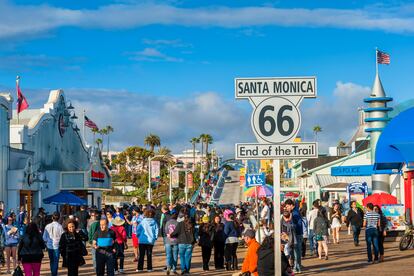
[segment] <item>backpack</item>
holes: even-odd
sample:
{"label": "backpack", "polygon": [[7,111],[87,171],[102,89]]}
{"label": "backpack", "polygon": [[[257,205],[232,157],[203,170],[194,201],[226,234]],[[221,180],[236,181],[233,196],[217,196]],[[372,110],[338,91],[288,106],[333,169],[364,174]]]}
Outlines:
{"label": "backpack", "polygon": [[[169,235],[173,233],[176,228],[176,227],[177,226],[172,223],[171,223],[168,225],[167,232]],[[171,238],[169,239],[174,242],[178,239],[175,238]]]}

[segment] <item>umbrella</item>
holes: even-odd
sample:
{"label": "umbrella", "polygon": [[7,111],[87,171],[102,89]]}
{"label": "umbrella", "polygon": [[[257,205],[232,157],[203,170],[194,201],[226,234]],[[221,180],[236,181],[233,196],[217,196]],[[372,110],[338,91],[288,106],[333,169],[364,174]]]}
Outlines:
{"label": "umbrella", "polygon": [[[273,195],[273,186],[267,184],[263,186],[258,186],[257,189],[258,192],[257,197],[269,197]],[[245,190],[244,193],[246,197],[256,197],[256,188],[254,187],[252,187]]]}
{"label": "umbrella", "polygon": [[71,193],[67,191],[62,191],[58,193],[43,200],[43,203],[48,204],[58,205],[62,205],[67,204],[67,205],[76,206],[87,205],[86,201]]}
{"label": "umbrella", "polygon": [[291,192],[287,192],[283,195],[286,197],[292,197],[296,198],[300,196],[299,195],[298,193]]}
{"label": "umbrella", "polygon": [[382,205],[389,204],[397,204],[397,198],[387,193],[375,193],[363,199],[363,204],[365,207],[368,203],[372,203],[373,205],[377,205],[381,207]]}

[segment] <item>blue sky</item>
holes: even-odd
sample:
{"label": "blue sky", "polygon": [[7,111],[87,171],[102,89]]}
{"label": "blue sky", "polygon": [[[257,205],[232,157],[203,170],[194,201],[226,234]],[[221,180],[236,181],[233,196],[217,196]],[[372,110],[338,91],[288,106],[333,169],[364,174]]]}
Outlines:
{"label": "blue sky", "polygon": [[[233,100],[233,81],[234,77],[317,75],[319,99],[305,101],[302,107],[304,120],[302,132],[310,132],[311,125],[320,124],[323,129],[320,139],[323,147],[350,138],[356,123],[356,108],[363,105],[362,98],[368,95],[375,74],[375,46],[391,54],[391,66],[380,66],[381,79],[388,94],[398,103],[411,98],[411,83],[414,60],[414,5],[407,1],[161,1],[116,0],[112,1],[48,1],[8,0],[0,2],[0,87],[13,92],[15,76],[21,74],[21,85],[33,106],[39,106],[46,100],[49,89],[61,88],[73,100],[101,125],[114,124],[114,147],[120,149],[131,144],[139,144],[148,132],[158,132],[166,145],[177,152],[189,146],[188,139],[203,132],[210,132],[216,139],[216,147],[226,155],[231,155],[234,142],[251,142],[254,138],[250,129],[250,107],[247,103]],[[126,119],[129,124],[138,126],[123,130]],[[125,105],[130,105],[129,114],[125,114]],[[115,99],[119,108],[111,107]],[[206,102],[212,109],[203,109]],[[200,119],[188,120],[189,115]],[[344,123],[339,125],[332,117]],[[108,115],[106,109],[115,114]],[[171,123],[178,131],[170,128]]]}

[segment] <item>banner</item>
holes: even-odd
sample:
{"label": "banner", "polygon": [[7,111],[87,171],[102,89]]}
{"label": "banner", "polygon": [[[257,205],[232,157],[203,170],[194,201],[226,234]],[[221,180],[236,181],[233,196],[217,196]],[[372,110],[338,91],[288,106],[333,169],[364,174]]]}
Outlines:
{"label": "banner", "polygon": [[160,161],[151,161],[151,172],[150,177],[151,175],[151,181],[152,185],[158,185],[160,182]]}
{"label": "banner", "polygon": [[179,188],[179,170],[172,170],[171,173],[171,187],[174,188]]}
{"label": "banner", "polygon": [[405,217],[404,206],[403,204],[394,204],[392,205],[382,205],[381,209],[382,209],[383,214],[387,219],[388,223],[387,224],[387,230],[392,231],[404,231],[405,229],[405,224],[402,223],[405,221]]}
{"label": "banner", "polygon": [[246,169],[244,168],[240,168],[240,172],[239,170],[240,175],[239,179],[240,181],[240,186],[242,187],[244,186],[246,181],[245,182]]}
{"label": "banner", "polygon": [[192,188],[193,188],[193,175],[192,173],[188,173],[187,176],[187,184],[189,189]]}
{"label": "banner", "polygon": [[349,200],[349,202],[353,201],[357,201],[356,202],[358,206],[363,206],[363,202],[362,201],[364,198],[368,196],[368,186],[366,182],[360,183],[362,182],[352,182],[354,183],[350,183],[347,187],[347,191]]}
{"label": "banner", "polygon": [[250,174],[259,173],[260,171],[260,160],[247,160],[247,173]]}

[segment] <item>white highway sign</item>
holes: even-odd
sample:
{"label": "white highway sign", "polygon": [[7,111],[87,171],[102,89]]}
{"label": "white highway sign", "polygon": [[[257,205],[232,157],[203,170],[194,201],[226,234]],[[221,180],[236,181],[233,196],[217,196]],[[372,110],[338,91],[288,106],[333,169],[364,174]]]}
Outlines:
{"label": "white highway sign", "polygon": [[252,128],[259,142],[272,143],[283,143],[294,139],[301,125],[301,117],[300,112],[295,104],[290,101],[289,99],[281,97],[269,97],[262,101],[254,110],[251,119]]}
{"label": "white highway sign", "polygon": [[317,143],[313,142],[301,142],[299,143],[268,144],[250,143],[240,143],[236,144],[235,148],[236,154],[236,159],[260,159],[264,160],[269,159],[300,159],[317,158],[318,154],[318,148]]}
{"label": "white highway sign", "polygon": [[275,77],[271,78],[235,78],[235,99],[255,97],[270,97],[275,96],[280,97],[291,96],[316,97],[317,92],[316,87],[317,86],[316,77],[286,77],[278,78]]}

